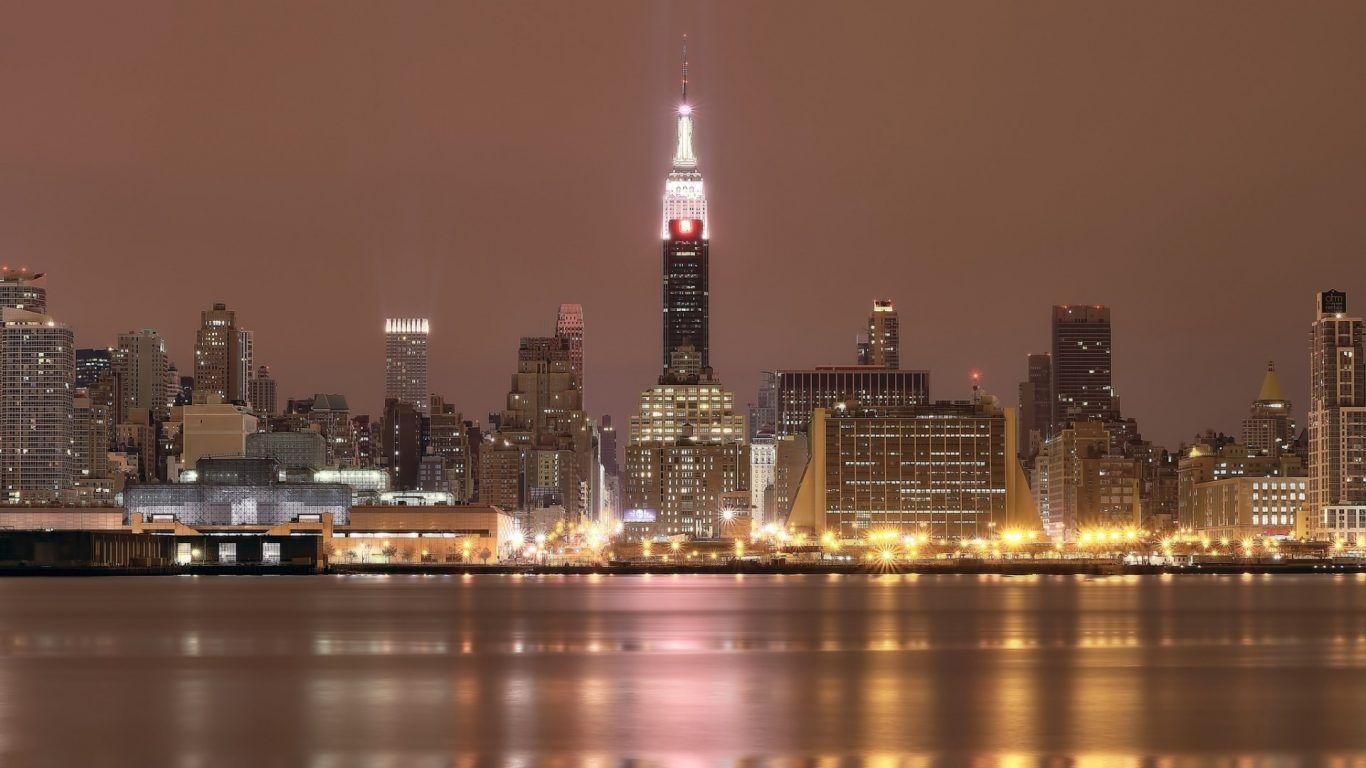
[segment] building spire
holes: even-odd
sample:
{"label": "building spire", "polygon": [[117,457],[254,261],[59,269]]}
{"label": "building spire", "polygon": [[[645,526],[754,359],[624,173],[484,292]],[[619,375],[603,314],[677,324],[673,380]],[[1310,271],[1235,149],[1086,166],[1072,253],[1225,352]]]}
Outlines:
{"label": "building spire", "polygon": [[683,103],[687,103],[688,67],[687,40],[687,35],[684,33],[682,45],[682,65],[681,94]]}

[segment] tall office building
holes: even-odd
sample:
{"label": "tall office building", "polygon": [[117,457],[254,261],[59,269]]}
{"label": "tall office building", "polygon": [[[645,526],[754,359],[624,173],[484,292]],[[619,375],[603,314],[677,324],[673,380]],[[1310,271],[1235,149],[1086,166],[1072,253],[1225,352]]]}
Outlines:
{"label": "tall office building", "polygon": [[[1310,335],[1310,401],[1308,415],[1308,451],[1307,532],[1311,537],[1324,538],[1365,533],[1366,514],[1342,509],[1366,507],[1366,361],[1363,357],[1363,322],[1361,318],[1347,316],[1346,293],[1327,290],[1317,295],[1316,312]],[[1345,518],[1352,521],[1347,530],[1340,524]]]}
{"label": "tall office building", "polygon": [[31,273],[25,268],[16,269],[0,268],[0,308],[13,308],[43,314],[47,312],[45,277],[43,273]]}
{"label": "tall office building", "polygon": [[677,111],[677,143],[671,169],[666,178],[661,233],[664,239],[662,266],[662,357],[664,370],[656,385],[642,392],[640,411],[630,419],[626,458],[625,520],[629,535],[647,537],[680,534],[694,536],[712,536],[722,496],[748,490],[749,465],[744,414],[735,413],[733,396],[712,374],[709,346],[709,236],[706,198],[692,143],[692,109],[687,96],[687,62],[685,41],[682,100]]}
{"label": "tall office building", "polygon": [[571,368],[578,383],[579,389],[583,389],[584,365],[583,349],[584,337],[584,319],[582,305],[566,303],[560,305],[557,315],[555,337],[569,340]]}
{"label": "tall office building", "polygon": [[385,321],[386,378],[385,383],[385,398],[412,404],[422,415],[426,415],[429,409],[428,368],[428,340],[430,328],[429,320],[421,318],[390,318]]}
{"label": "tall office building", "polygon": [[1007,529],[1037,530],[1039,522],[1021,466],[1013,454],[1016,423],[1013,409],[1000,407],[994,398],[981,396],[978,400],[914,406],[815,408],[810,429],[810,458],[792,503],[788,524],[821,535],[828,531],[841,539],[859,539],[876,530],[922,533],[936,539],[963,540],[988,537]]}
{"label": "tall office building", "polygon": [[421,413],[413,403],[388,397],[385,403],[381,449],[390,478],[391,487],[396,490],[412,490],[417,488],[419,467],[422,449],[421,444],[422,420]]}
{"label": "tall office building", "polygon": [[1026,459],[1036,454],[1043,440],[1047,439],[1051,433],[1052,405],[1052,363],[1050,353],[1028,354],[1027,363],[1027,379],[1019,384],[1019,439],[1017,449],[1018,455]]}
{"label": "tall office building", "polygon": [[1242,443],[1252,450],[1274,456],[1289,450],[1296,437],[1296,425],[1291,414],[1292,404],[1283,394],[1273,360],[1268,365],[1261,387],[1242,426]]}
{"label": "tall office building", "polygon": [[1051,375],[1053,392],[1050,421],[1052,431],[1056,432],[1070,422],[1094,419],[1110,421],[1118,417],[1112,381],[1112,343],[1110,309],[1101,305],[1060,305],[1053,307]]}
{"label": "tall office building", "polygon": [[255,411],[259,414],[270,416],[278,414],[278,382],[271,376],[269,367],[263,364],[256,369],[255,374],[248,382],[248,399]]}
{"label": "tall office building", "polygon": [[841,404],[868,407],[884,407],[918,405],[929,403],[929,371],[891,370],[875,366],[821,366],[808,370],[784,370],[776,372],[776,435],[805,434],[812,412],[817,408],[833,409]]}
{"label": "tall office building", "polygon": [[[677,113],[677,142],[671,170],[666,177],[661,234],[663,239],[662,258],[663,328],[662,362],[666,373],[677,367],[683,369],[684,375],[705,375],[710,368],[709,324],[709,243],[710,233],[704,185],[692,144],[692,107],[687,98],[687,58],[685,41],[683,62],[682,97]],[[685,352],[683,366],[677,366],[677,354],[688,345],[697,353],[695,361]]]}
{"label": "tall office building", "polygon": [[73,497],[74,478],[72,454],[73,441],[73,386],[75,374],[74,338],[71,329],[47,315],[6,306],[0,312],[0,492],[0,503],[67,502]]}
{"label": "tall office building", "polygon": [[215,303],[212,308],[201,312],[201,324],[196,334],[194,370],[194,397],[201,402],[209,402],[208,395],[215,395],[224,402],[245,401],[247,397],[247,383],[252,371],[253,359],[253,333],[238,327],[235,312],[222,303]]}
{"label": "tall office building", "polygon": [[530,509],[561,505],[572,521],[589,511],[589,488],[593,472],[592,434],[589,421],[583,410],[579,378],[573,370],[573,339],[566,337],[548,337],[524,337],[519,344],[517,371],[512,377],[505,408],[499,415],[498,437],[522,449],[524,457],[522,503]]}
{"label": "tall office building", "polygon": [[866,335],[860,336],[858,344],[858,364],[875,366],[883,368],[896,369],[900,368],[899,343],[899,319],[891,299],[875,299],[867,324]]}
{"label": "tall office building", "polygon": [[600,459],[602,466],[608,475],[614,477],[618,476],[620,472],[620,463],[617,432],[610,415],[603,415],[599,421]]}
{"label": "tall office building", "polygon": [[112,365],[117,377],[120,395],[114,418],[114,424],[123,423],[135,409],[147,409],[157,421],[164,420],[171,403],[167,401],[167,373],[169,365],[165,341],[155,329],[120,332],[113,354]]}

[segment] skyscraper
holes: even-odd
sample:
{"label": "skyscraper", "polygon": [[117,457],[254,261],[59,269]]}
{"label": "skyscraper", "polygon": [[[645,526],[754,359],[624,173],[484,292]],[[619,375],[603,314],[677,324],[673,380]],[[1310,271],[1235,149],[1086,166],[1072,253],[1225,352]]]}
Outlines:
{"label": "skyscraper", "polygon": [[430,327],[429,320],[422,318],[392,318],[385,321],[386,378],[385,383],[385,398],[412,404],[423,415],[427,414],[429,407],[428,370],[428,340]]}
{"label": "skyscraper", "polygon": [[1026,459],[1036,454],[1042,441],[1051,435],[1052,413],[1052,357],[1049,353],[1028,354],[1027,363],[1027,379],[1019,384],[1019,440],[1016,448],[1019,456]]}
{"label": "skyscraper", "polygon": [[201,313],[201,325],[196,334],[194,372],[194,396],[202,401],[208,394],[216,395],[226,402],[247,400],[247,383],[252,371],[253,357],[253,333],[237,326],[235,311],[227,309],[226,304],[216,302],[212,308]]}
{"label": "skyscraper", "polygon": [[692,144],[692,109],[687,97],[687,60],[685,40],[682,99],[677,112],[677,144],[663,199],[662,344],[663,374],[656,385],[642,392],[640,412],[630,419],[626,450],[626,520],[629,532],[642,536],[677,535],[708,536],[715,532],[721,497],[748,489],[749,466],[744,415],[735,412],[733,395],[713,376],[709,352],[709,235],[706,199]]}
{"label": "skyscraper", "polygon": [[1111,371],[1111,321],[1109,308],[1101,305],[1060,305],[1053,307],[1052,324],[1052,377],[1051,428],[1054,433],[1070,422],[1094,419],[1111,420],[1117,417]]}
{"label": "skyscraper", "polygon": [[[1363,357],[1363,319],[1347,316],[1346,293],[1331,290],[1317,294],[1316,313],[1310,336],[1310,401],[1308,415],[1308,454],[1307,531],[1311,537],[1324,538],[1348,534],[1338,523],[1343,516],[1328,511],[1330,507],[1366,507],[1366,361]],[[1359,523],[1366,515],[1357,514],[1349,516]],[[1354,533],[1361,531],[1362,525],[1351,525]]]}
{"label": "skyscraper", "polygon": [[158,421],[164,419],[168,409],[166,378],[169,364],[167,358],[165,341],[155,329],[121,332],[117,338],[117,345],[113,352],[112,366],[118,378],[120,397],[114,417],[114,424],[123,423],[134,409],[148,409]]}
{"label": "skyscraper", "polygon": [[75,372],[74,341],[71,329],[47,315],[6,306],[0,312],[0,486],[2,503],[57,502],[70,500],[73,492],[73,387]]}
{"label": "skyscraper", "polygon": [[704,185],[692,144],[692,109],[687,96],[687,52],[685,39],[683,54],[682,81],[682,98],[677,111],[677,142],[671,170],[667,175],[663,200],[662,251],[663,344],[661,352],[665,373],[677,367],[684,375],[707,376],[710,369],[709,326],[709,242],[710,234]]}
{"label": "skyscraper", "polygon": [[1253,402],[1248,416],[1242,423],[1242,441],[1250,450],[1273,456],[1287,450],[1296,437],[1296,426],[1291,414],[1292,404],[1283,394],[1276,371],[1274,362],[1270,360],[1257,398]]}
{"label": "skyscraper", "polygon": [[899,349],[899,322],[897,313],[891,299],[875,299],[868,321],[866,336],[861,336],[858,345],[858,363],[892,369],[900,368]]}
{"label": "skyscraper", "polygon": [[584,331],[584,319],[582,305],[566,303],[560,305],[557,315],[555,337],[569,340],[571,367],[580,389],[583,389],[584,363],[583,353]]}

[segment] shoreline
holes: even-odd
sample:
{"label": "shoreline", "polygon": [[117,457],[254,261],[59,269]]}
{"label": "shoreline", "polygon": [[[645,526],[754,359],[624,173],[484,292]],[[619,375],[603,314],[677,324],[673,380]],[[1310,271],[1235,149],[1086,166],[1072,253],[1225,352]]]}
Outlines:
{"label": "shoreline", "polygon": [[507,575],[530,576],[559,575],[575,576],[596,575],[944,575],[1065,576],[1185,575],[1366,574],[1366,562],[1300,560],[1276,562],[1207,562],[1178,565],[1128,564],[1110,561],[977,561],[831,564],[827,563],[731,563],[715,565],[675,565],[664,563],[621,563],[597,565],[552,565],[521,563],[479,565],[424,563],[338,563],[319,569],[311,565],[278,564],[111,567],[88,565],[41,566],[0,566],[0,578],[221,575],[252,576],[422,575]]}

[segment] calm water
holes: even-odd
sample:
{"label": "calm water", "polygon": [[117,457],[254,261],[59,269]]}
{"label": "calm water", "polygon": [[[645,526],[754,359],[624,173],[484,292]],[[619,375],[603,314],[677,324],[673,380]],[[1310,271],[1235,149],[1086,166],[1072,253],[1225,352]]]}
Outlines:
{"label": "calm water", "polygon": [[859,759],[888,764],[1154,764],[1366,765],[1366,580],[1355,576],[1015,577],[632,576],[572,577],[217,577],[0,580],[0,765],[443,765],[500,761],[612,764],[628,759],[709,765],[748,759],[786,763]]}

